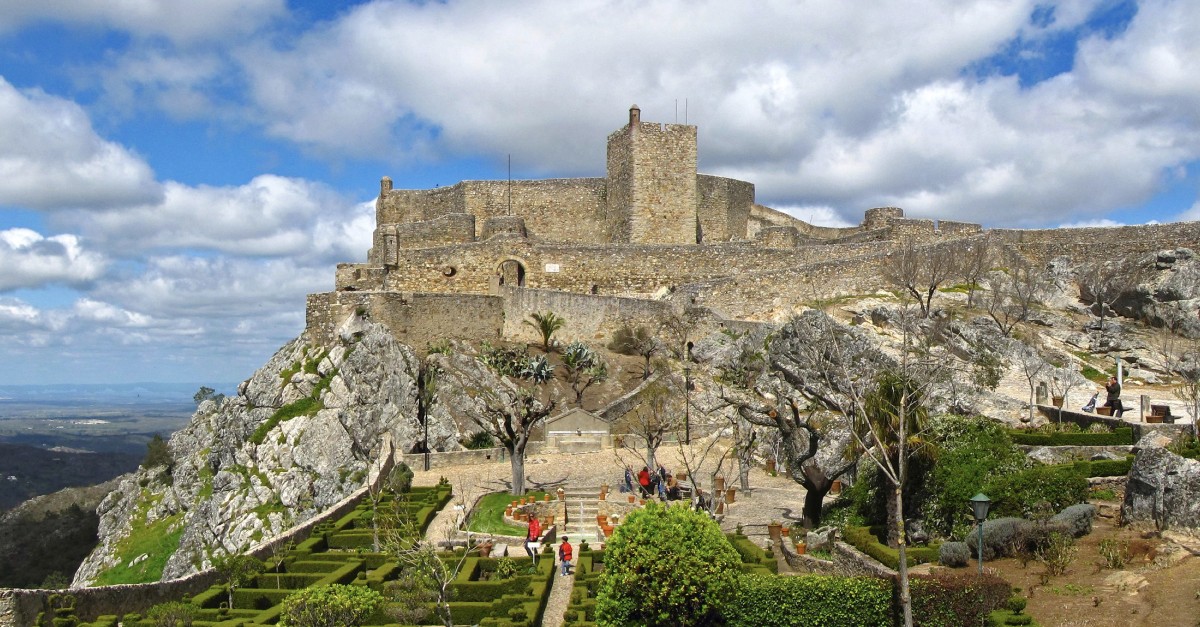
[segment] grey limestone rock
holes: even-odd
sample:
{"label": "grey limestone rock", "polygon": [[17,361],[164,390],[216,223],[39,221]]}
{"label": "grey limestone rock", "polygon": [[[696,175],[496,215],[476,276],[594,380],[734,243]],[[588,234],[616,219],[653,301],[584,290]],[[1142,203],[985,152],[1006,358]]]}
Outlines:
{"label": "grey limestone rock", "polygon": [[1147,447],[1139,450],[1128,476],[1125,497],[1121,510],[1122,520],[1127,523],[1147,522],[1152,523],[1160,530],[1172,529],[1200,534],[1200,461],[1185,458],[1160,447]]}
{"label": "grey limestone rock", "polygon": [[[180,546],[168,559],[162,575],[163,580],[183,576],[208,566],[216,555],[243,550],[326,509],[363,485],[367,468],[377,454],[386,433],[400,450],[410,450],[423,434],[418,418],[418,381],[421,362],[411,348],[397,342],[383,327],[369,324],[333,346],[308,346],[301,337],[285,345],[241,386],[236,397],[202,403],[186,427],[172,436],[169,445],[176,462],[170,473],[143,469],[125,481],[100,504],[100,544],[76,573],[75,585],[91,585],[104,570],[132,556],[117,556],[117,547],[134,526],[165,519],[181,534]],[[313,404],[305,414],[288,419],[272,418],[281,407],[299,401]],[[441,425],[430,425],[433,433],[446,431]]]}

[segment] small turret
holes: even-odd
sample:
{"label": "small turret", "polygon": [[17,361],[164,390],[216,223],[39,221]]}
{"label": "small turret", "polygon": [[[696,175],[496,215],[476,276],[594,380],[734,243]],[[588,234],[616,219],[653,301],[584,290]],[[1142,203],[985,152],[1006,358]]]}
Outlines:
{"label": "small turret", "polygon": [[381,191],[380,195],[384,196],[393,189],[393,182],[391,178],[387,176],[383,176],[381,180]]}
{"label": "small turret", "polygon": [[629,123],[631,127],[635,127],[640,124],[640,115],[641,111],[639,107],[634,103],[629,110]]}

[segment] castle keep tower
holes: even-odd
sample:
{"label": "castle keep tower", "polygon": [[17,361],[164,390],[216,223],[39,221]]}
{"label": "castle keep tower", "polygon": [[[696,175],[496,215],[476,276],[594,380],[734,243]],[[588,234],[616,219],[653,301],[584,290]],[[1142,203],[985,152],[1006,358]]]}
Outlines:
{"label": "castle keep tower", "polygon": [[607,180],[606,223],[614,243],[657,244],[697,244],[697,128],[691,125],[644,123],[640,120],[640,109],[635,105],[630,109],[629,124],[607,137]]}

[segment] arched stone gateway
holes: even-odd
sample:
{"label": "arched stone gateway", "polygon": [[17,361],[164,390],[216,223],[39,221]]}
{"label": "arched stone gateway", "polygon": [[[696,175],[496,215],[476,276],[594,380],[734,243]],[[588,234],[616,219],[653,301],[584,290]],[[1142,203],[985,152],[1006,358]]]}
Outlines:
{"label": "arched stone gateway", "polygon": [[525,287],[526,283],[526,271],[523,263],[515,259],[507,259],[499,264],[498,271],[499,286],[520,287]]}

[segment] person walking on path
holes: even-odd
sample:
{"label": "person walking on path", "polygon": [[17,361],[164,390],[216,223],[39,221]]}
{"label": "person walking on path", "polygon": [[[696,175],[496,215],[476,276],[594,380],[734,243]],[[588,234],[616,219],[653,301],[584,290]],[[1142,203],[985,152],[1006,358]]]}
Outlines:
{"label": "person walking on path", "polygon": [[644,466],[642,470],[638,474],[638,481],[640,489],[640,494],[642,498],[648,498],[650,494],[650,475],[648,467]]}
{"label": "person walking on path", "polygon": [[1116,377],[1111,376],[1106,386],[1107,398],[1106,405],[1112,409],[1112,416],[1119,417],[1123,416],[1124,408],[1120,398],[1121,394],[1121,386]]}
{"label": "person walking on path", "polygon": [[532,559],[535,567],[537,563],[537,557],[541,547],[540,541],[541,533],[541,526],[538,518],[535,516],[530,519],[526,543],[526,552]]}
{"label": "person walking on path", "polygon": [[564,536],[559,548],[559,556],[561,563],[561,574],[565,577],[570,574],[570,568],[573,557],[573,547],[570,545],[568,537]]}

